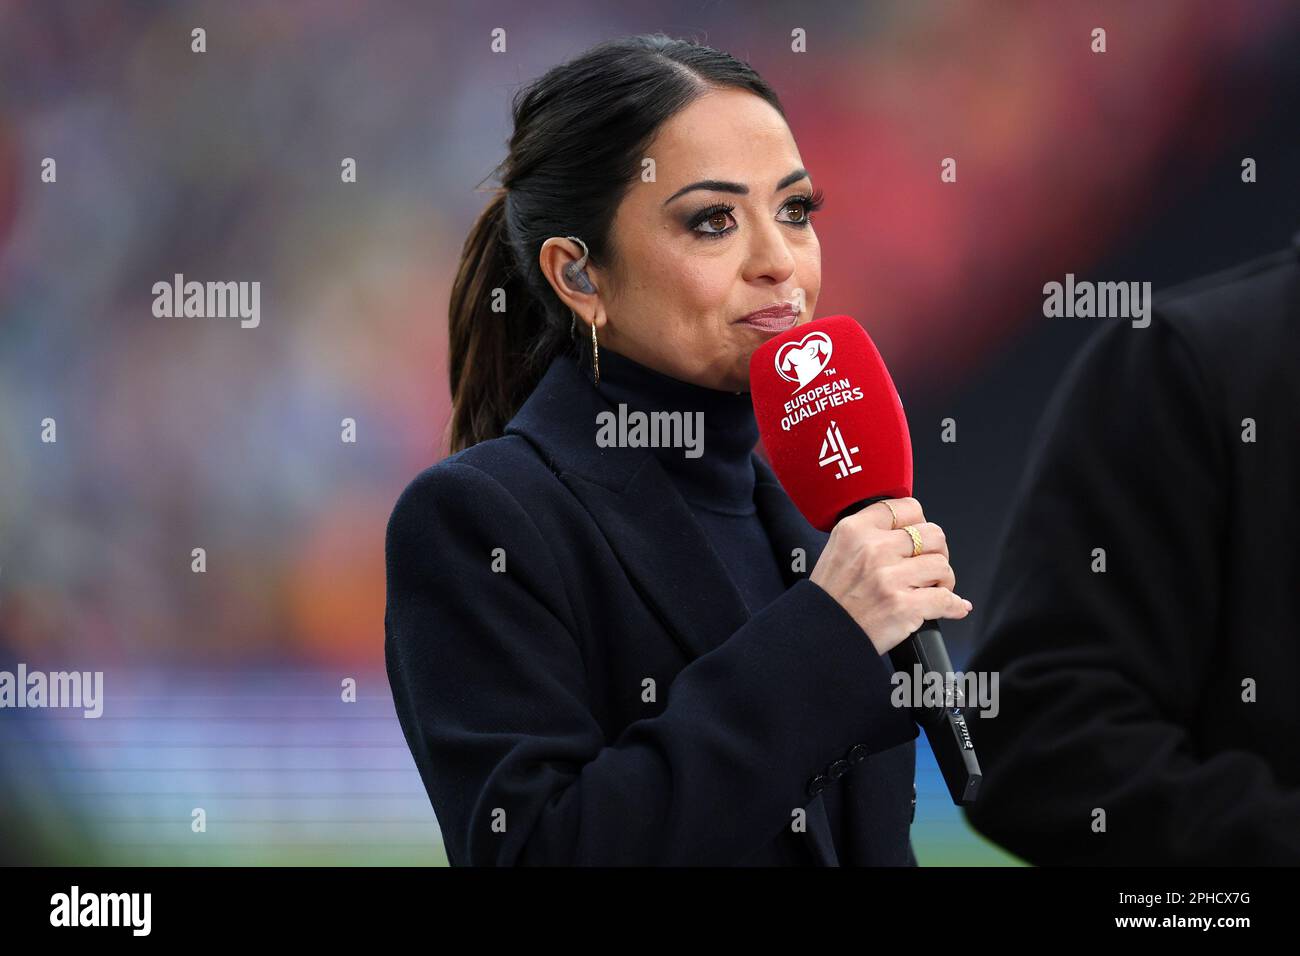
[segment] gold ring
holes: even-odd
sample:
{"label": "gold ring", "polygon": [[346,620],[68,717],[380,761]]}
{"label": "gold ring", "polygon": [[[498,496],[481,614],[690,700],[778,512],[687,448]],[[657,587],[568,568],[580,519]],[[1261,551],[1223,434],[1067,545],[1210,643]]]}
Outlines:
{"label": "gold ring", "polygon": [[913,557],[920,555],[922,553],[923,547],[921,536],[914,526],[909,525],[901,529],[908,533],[912,540],[913,546]]}
{"label": "gold ring", "polygon": [[887,499],[882,499],[882,503],[888,508],[891,513],[891,530],[897,530],[897,515],[895,510]]}

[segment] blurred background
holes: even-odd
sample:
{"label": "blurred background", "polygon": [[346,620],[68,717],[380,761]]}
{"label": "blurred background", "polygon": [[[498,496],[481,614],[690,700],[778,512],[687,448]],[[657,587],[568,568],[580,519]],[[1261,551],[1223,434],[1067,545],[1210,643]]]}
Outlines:
{"label": "blurred background", "polygon": [[[977,612],[943,628],[959,668],[978,629],[993,554],[1039,410],[1068,360],[1102,320],[1043,319],[1042,283],[1064,278],[1152,282],[1157,289],[1283,246],[1300,226],[1300,5],[1287,0],[1102,2],[673,2],[620,10],[591,0],[542,5],[522,2],[0,2],[0,669],[105,671],[106,715],[89,721],[77,710],[0,710],[0,858],[9,863],[445,864],[438,828],[394,713],[383,663],[384,527],[399,491],[447,450],[446,300],[466,231],[489,197],[477,187],[504,156],[513,90],[604,38],[643,31],[694,37],[749,61],[782,96],[800,152],[827,202],[816,221],[824,255],[819,317],[845,311],[863,322],[892,369],[908,413],[916,455],[916,493],[953,542],[954,569]],[[952,805],[921,736],[914,845],[922,865],[1019,863],[970,830]],[[197,280],[260,280],[261,326],[243,330],[236,319],[156,319],[151,286],[178,273]],[[939,182],[942,158],[957,158],[958,182]],[[1090,52],[1092,28],[1107,29],[1107,53]],[[958,442],[940,442],[941,419],[957,420]],[[1242,158],[1258,161],[1258,183],[1241,182]],[[339,181],[343,158],[357,160],[357,183]],[[192,548],[206,548],[207,573],[191,572]],[[207,30],[207,53],[190,52],[193,28]],[[343,418],[356,419],[357,443],[339,441]],[[490,52],[493,28],[507,30],[507,52]],[[40,441],[44,418],[57,421],[57,443]],[[207,833],[191,832],[193,808],[206,810]],[[807,53],[791,52],[793,29],[807,31]],[[57,160],[57,183],[41,181],[44,158]],[[356,702],[341,699],[347,678],[356,680]]]}

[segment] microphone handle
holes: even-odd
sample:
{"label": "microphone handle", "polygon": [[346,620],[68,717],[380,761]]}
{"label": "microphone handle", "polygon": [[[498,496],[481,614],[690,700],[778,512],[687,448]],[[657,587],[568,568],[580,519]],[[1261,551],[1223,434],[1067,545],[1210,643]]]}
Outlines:
{"label": "microphone handle", "polygon": [[[954,690],[953,706],[940,705],[911,707],[913,718],[925,732],[954,804],[969,805],[976,801],[982,778],[982,773],[963,712],[964,700],[960,686],[952,680],[953,669],[937,621],[926,620],[919,629],[889,652],[892,665],[913,680],[922,679],[924,674],[937,673],[945,694],[950,685]],[[840,513],[837,522],[886,497],[880,496],[852,504]]]}

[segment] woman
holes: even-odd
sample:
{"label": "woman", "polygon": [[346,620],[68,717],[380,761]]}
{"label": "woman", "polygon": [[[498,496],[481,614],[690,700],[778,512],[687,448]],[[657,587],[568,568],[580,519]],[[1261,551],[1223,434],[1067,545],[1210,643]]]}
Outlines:
{"label": "woman", "polygon": [[[915,865],[908,832],[914,808],[914,722],[889,702],[891,669],[883,655],[929,618],[963,618],[971,605],[957,597],[943,534],[910,498],[873,505],[823,535],[803,519],[755,449],[757,430],[747,389],[749,356],[775,330],[812,317],[820,285],[819,245],[808,216],[819,204],[774,92],[747,65],[710,48],[657,35],[608,42],[551,71],[514,99],[514,130],[500,190],[471,231],[450,300],[451,456],[416,477],[397,500],[387,534],[386,657],[396,708],[454,864]],[[610,445],[597,420],[623,405],[625,411],[668,411],[704,426],[693,448]],[[906,524],[920,531],[924,553],[915,557]]]}

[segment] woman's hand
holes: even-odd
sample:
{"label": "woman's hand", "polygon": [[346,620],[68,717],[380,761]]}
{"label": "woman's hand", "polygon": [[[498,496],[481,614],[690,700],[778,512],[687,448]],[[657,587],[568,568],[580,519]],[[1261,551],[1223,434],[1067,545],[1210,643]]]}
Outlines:
{"label": "woman's hand", "polygon": [[[954,593],[955,581],[944,532],[937,524],[926,522],[920,503],[911,497],[876,503],[836,523],[810,577],[842,605],[867,634],[879,654],[885,654],[921,627],[925,620],[966,617],[973,605]],[[923,552],[913,557],[914,542],[904,527],[910,525],[920,534]],[[890,530],[894,519],[889,505],[897,515],[896,529]]]}

